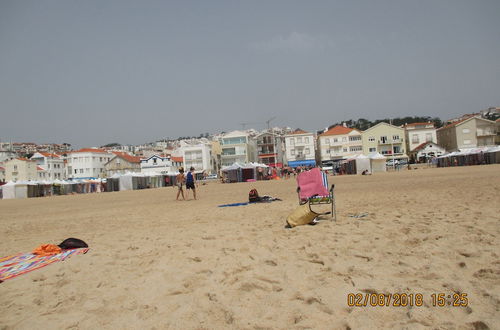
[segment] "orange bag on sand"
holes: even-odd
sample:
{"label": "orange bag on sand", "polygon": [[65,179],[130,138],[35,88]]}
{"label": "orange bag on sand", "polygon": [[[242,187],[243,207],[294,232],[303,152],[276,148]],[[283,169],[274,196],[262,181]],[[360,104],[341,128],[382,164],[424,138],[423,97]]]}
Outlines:
{"label": "orange bag on sand", "polygon": [[43,256],[48,256],[58,254],[62,252],[62,249],[56,245],[50,244],[45,244],[36,248],[32,253],[36,255]]}

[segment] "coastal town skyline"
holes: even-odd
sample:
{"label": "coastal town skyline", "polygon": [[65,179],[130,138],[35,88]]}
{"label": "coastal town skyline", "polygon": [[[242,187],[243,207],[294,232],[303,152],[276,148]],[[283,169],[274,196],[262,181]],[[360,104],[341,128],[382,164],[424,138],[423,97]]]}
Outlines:
{"label": "coastal town skyline", "polygon": [[500,3],[493,1],[472,2],[456,1],[405,3],[379,2],[321,2],[314,5],[291,1],[281,1],[265,4],[214,1],[207,4],[116,1],[90,1],[83,3],[25,1],[1,1],[0,6],[0,79],[0,140],[8,141],[66,142],[76,147],[95,146],[113,142],[124,144],[144,143],[163,137],[190,136],[242,128],[240,123],[261,123],[250,125],[260,129],[266,128],[265,121],[277,117],[270,125],[296,127],[313,131],[335,122],[355,118],[370,119],[417,115],[431,115],[446,119],[499,104],[500,69],[497,60],[500,56],[499,23],[495,16],[500,10]]}

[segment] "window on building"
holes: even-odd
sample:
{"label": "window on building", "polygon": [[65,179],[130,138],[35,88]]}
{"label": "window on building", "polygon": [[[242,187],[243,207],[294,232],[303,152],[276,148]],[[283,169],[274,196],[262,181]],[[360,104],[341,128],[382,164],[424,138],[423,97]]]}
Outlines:
{"label": "window on building", "polygon": [[82,169],[80,169],[80,174],[83,174],[84,172],[84,170]]}
{"label": "window on building", "polygon": [[157,165],[157,158],[153,158],[153,164],[156,165]]}
{"label": "window on building", "polygon": [[419,143],[419,138],[418,134],[412,134],[412,143]]}
{"label": "window on building", "polygon": [[310,149],[309,148],[305,148],[305,155],[309,155],[310,153]]}
{"label": "window on building", "polygon": [[338,142],[338,138],[334,138],[333,141],[334,142],[336,142],[334,143]]}
{"label": "window on building", "polygon": [[343,148],[343,152],[347,152],[349,150],[347,148]]}
{"label": "window on building", "polygon": [[432,133],[426,133],[426,142],[431,142],[432,140]]}
{"label": "window on building", "polygon": [[295,149],[291,149],[290,151],[292,156],[296,155],[295,154]]}
{"label": "window on building", "polygon": [[374,142],[375,141],[375,137],[371,136],[368,138],[369,143],[370,142]]}
{"label": "window on building", "polygon": [[347,137],[343,137],[342,140],[342,142],[347,142]]}
{"label": "window on building", "polygon": [[381,135],[380,140],[382,143],[386,143],[388,141],[387,136],[382,136]]}
{"label": "window on building", "polygon": [[302,143],[302,137],[297,137],[297,143]]}
{"label": "window on building", "polygon": [[353,146],[349,148],[351,152],[363,151],[362,150],[362,146]]}
{"label": "window on building", "polygon": [[330,154],[330,149],[327,149],[326,152],[328,154]]}
{"label": "window on building", "polygon": [[329,145],[330,143],[330,139],[329,138],[325,138],[324,140],[326,145]]}
{"label": "window on building", "polygon": [[393,137],[393,141],[399,141],[399,135],[393,135],[392,139]]}
{"label": "window on building", "polygon": [[369,152],[376,152],[376,148],[369,148]]}
{"label": "window on building", "polygon": [[294,146],[295,143],[294,138],[290,138],[289,141],[290,141],[290,145],[293,146]]}
{"label": "window on building", "polygon": [[308,144],[309,142],[309,137],[305,137],[304,139],[304,143]]}
{"label": "window on building", "polygon": [[470,133],[470,129],[466,128],[463,128],[462,131],[465,135],[466,134]]}
{"label": "window on building", "polygon": [[14,165],[14,171],[17,171],[17,165]]}
{"label": "window on building", "polygon": [[464,142],[464,145],[468,145],[471,144],[471,140],[464,140],[463,144]]}

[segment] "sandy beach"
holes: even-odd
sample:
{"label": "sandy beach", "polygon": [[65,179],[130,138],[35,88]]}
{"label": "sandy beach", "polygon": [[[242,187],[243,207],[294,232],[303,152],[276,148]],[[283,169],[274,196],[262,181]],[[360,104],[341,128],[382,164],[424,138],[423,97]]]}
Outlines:
{"label": "sandy beach", "polygon": [[[145,190],[18,200],[0,200],[0,255],[5,256],[28,251],[43,243],[57,244],[67,237],[77,237],[89,243],[89,252],[12,279],[0,284],[0,329],[273,329],[336,329],[391,328],[494,329],[500,322],[500,165],[405,171],[364,176],[346,176],[330,177],[330,183],[336,183],[338,222],[321,221],[318,225],[284,229],[285,218],[297,205],[295,180],[230,184],[212,182],[198,187],[199,200],[174,202],[176,191],[173,187]],[[348,306],[348,293],[423,294],[423,306],[390,307],[366,307]],[[468,307],[432,306],[432,293],[467,293]],[[251,188],[256,188],[260,194],[282,198],[282,202],[224,208],[217,205],[246,201]],[[368,212],[363,219],[348,216]]]}

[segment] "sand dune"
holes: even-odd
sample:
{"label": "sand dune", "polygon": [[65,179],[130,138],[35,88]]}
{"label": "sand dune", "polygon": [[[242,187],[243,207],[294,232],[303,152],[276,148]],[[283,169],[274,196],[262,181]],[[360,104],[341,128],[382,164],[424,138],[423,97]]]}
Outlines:
{"label": "sand dune", "polygon": [[[427,327],[493,329],[500,324],[500,165],[488,165],[463,168],[429,169],[364,176],[329,177],[336,185],[338,222],[321,221],[318,225],[284,229],[285,218],[297,205],[294,180],[233,184],[210,183],[199,187],[199,201],[175,201],[175,188],[18,200],[0,200],[0,254],[4,256],[30,250],[42,243],[58,243],[68,237],[79,237],[90,245],[90,252],[21,276],[0,284],[0,329],[94,328],[255,329],[423,328]],[[423,293],[425,305],[418,307],[348,307],[347,300],[348,293]],[[433,307],[430,294],[468,293],[469,307]],[[281,198],[281,202],[225,208],[216,205],[245,201],[253,186],[261,193]],[[368,217],[356,219],[347,215],[367,211]]]}

